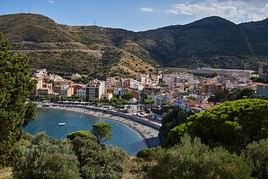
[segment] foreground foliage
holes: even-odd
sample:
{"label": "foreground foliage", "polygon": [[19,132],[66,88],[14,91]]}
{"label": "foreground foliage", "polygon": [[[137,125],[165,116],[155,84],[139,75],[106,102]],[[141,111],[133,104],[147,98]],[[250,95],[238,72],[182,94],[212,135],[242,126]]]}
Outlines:
{"label": "foreground foliage", "polygon": [[126,153],[119,149],[115,148],[107,148],[103,149],[103,147],[96,142],[96,138],[92,140],[92,138],[85,138],[80,136],[76,136],[78,137],[73,138],[71,142],[74,148],[75,153],[78,158],[79,162],[79,166],[82,178],[103,179],[112,179],[121,178],[121,177],[123,170],[123,163],[127,156]]}
{"label": "foreground foliage", "polygon": [[10,51],[10,47],[8,42],[3,38],[2,34],[0,34],[0,88],[1,86],[0,95],[0,166],[9,163],[4,161],[12,161],[12,148],[15,143],[21,138],[22,132],[23,127],[32,119],[36,112],[36,107],[31,102],[26,104],[26,98],[32,90],[34,86],[34,82],[31,80],[30,76],[31,70],[27,60],[24,56],[16,54]]}
{"label": "foreground foliage", "polygon": [[266,140],[261,140],[258,142],[254,142],[248,145],[243,153],[243,154],[248,160],[251,163],[253,171],[252,176],[258,178],[263,179],[268,178],[268,139],[264,139]]}
{"label": "foreground foliage", "polygon": [[185,123],[187,119],[187,115],[191,115],[192,114],[188,114],[179,109],[175,108],[177,109],[172,109],[167,113],[164,116],[162,121],[162,125],[159,133],[160,139],[162,146],[168,146],[170,145],[168,139],[168,135],[170,131],[170,130],[179,125]]}
{"label": "foreground foliage", "polygon": [[85,134],[85,131],[78,131],[67,136],[72,140],[54,140],[43,134],[38,134],[33,138],[28,138],[21,141],[17,149],[17,155],[19,156],[13,166],[13,176],[16,178],[29,178],[38,179],[42,178],[47,179],[74,179],[78,178],[91,179],[114,179],[121,178],[123,171],[123,164],[127,157],[127,154],[121,150],[116,148],[104,148],[98,144],[96,139],[91,133],[88,138]]}
{"label": "foreground foliage", "polygon": [[173,144],[179,143],[181,136],[186,132],[192,136],[196,136],[201,138],[202,142],[212,147],[222,146],[232,151],[240,151],[247,146],[251,142],[260,140],[268,137],[268,101],[264,100],[256,99],[247,99],[243,100],[240,100],[229,102],[224,103],[206,111],[201,113],[198,113],[190,117],[187,122],[178,126],[171,130],[168,137],[170,142]]}
{"label": "foreground foliage", "polygon": [[149,174],[150,178],[157,179],[161,179],[166,178],[171,179],[176,178],[185,179],[189,179],[204,178],[208,179],[213,178],[232,179],[244,179],[251,178],[251,170],[250,165],[246,162],[244,158],[240,157],[235,154],[231,154],[227,151],[221,148],[210,149],[207,145],[202,144],[200,140],[196,138],[192,141],[189,135],[182,137],[181,144],[167,150],[163,149],[158,152],[157,163],[150,171]]}
{"label": "foreground foliage", "polygon": [[48,138],[45,134],[41,134],[34,137],[30,144],[31,145],[24,146],[22,145],[19,150],[20,157],[13,167],[13,174],[15,178],[31,178],[58,179],[75,179],[80,178],[79,170],[78,165],[78,161],[76,156],[72,149],[72,145],[66,141],[58,141]]}

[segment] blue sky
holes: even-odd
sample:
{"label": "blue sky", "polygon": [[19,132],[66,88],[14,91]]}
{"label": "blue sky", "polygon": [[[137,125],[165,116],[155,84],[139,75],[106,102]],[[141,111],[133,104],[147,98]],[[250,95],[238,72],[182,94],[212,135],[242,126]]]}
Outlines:
{"label": "blue sky", "polygon": [[123,28],[130,30],[137,31],[147,30],[169,25],[180,24],[185,24],[204,17],[216,15],[223,17],[236,23],[251,21],[261,20],[268,17],[268,0],[0,0],[0,15],[23,12],[28,12],[42,14],[47,16],[62,24],[75,25],[92,25],[95,19],[96,24],[100,26]]}

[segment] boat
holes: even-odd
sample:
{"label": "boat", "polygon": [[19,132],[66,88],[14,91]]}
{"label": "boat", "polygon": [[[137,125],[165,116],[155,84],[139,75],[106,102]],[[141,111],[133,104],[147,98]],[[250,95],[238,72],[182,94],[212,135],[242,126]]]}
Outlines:
{"label": "boat", "polygon": [[67,123],[58,123],[59,126],[63,126]]}

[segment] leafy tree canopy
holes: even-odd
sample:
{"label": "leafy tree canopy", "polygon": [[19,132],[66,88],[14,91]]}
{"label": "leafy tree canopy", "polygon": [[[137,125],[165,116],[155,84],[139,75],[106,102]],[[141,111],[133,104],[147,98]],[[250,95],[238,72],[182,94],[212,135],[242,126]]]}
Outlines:
{"label": "leafy tree canopy", "polygon": [[102,143],[107,140],[111,140],[112,136],[111,129],[111,125],[106,123],[98,123],[93,125],[93,133],[96,137],[99,144]]}
{"label": "leafy tree canopy", "polygon": [[0,164],[4,161],[9,161],[7,157],[11,155],[11,149],[14,144],[19,140],[22,134],[22,130],[25,125],[32,119],[36,112],[35,104],[30,103],[26,103],[26,99],[29,94],[34,87],[34,81],[30,77],[31,70],[27,60],[24,56],[11,52],[9,44],[0,33],[0,88],[1,86],[0,95]]}
{"label": "leafy tree canopy", "polygon": [[121,96],[123,98],[121,99],[130,100],[132,97],[133,99],[133,94],[131,92],[127,92],[129,93],[126,93]]}
{"label": "leafy tree canopy", "polygon": [[87,139],[91,140],[96,141],[96,137],[89,131],[83,130],[79,130],[81,131],[78,131],[68,134],[67,138],[71,140],[73,140],[75,138],[80,138]]}
{"label": "leafy tree canopy", "polygon": [[268,101],[264,100],[256,99],[245,99],[230,102],[226,102],[220,105],[218,105],[204,112],[200,113],[190,116],[187,122],[178,126],[171,130],[169,134],[169,138],[175,143],[179,142],[179,138],[187,131],[190,135],[200,137],[203,142],[213,147],[218,146],[223,146],[232,151],[237,151],[237,152],[246,147],[246,145],[252,142],[268,137]]}
{"label": "leafy tree canopy", "polygon": [[162,126],[161,126],[159,134],[161,143],[164,147],[165,146],[169,145],[167,140],[170,130],[179,125],[185,123],[187,119],[187,115],[191,115],[192,114],[187,114],[183,111],[180,109],[177,108],[169,110],[169,112],[165,114],[164,115],[162,122]]}

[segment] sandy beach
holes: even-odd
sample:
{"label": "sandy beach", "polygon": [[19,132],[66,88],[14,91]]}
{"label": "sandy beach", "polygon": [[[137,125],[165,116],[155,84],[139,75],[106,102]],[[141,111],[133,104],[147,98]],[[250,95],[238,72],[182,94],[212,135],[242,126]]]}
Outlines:
{"label": "sandy beach", "polygon": [[44,108],[57,109],[69,111],[78,112],[94,116],[105,119],[108,119],[117,121],[122,124],[128,127],[135,132],[143,139],[144,139],[148,146],[151,147],[156,146],[158,142],[158,135],[159,131],[155,129],[148,126],[143,125],[138,123],[134,121],[129,120],[119,116],[108,114],[96,111],[85,109],[77,107],[67,107],[57,106],[53,105],[53,106],[46,107]]}

